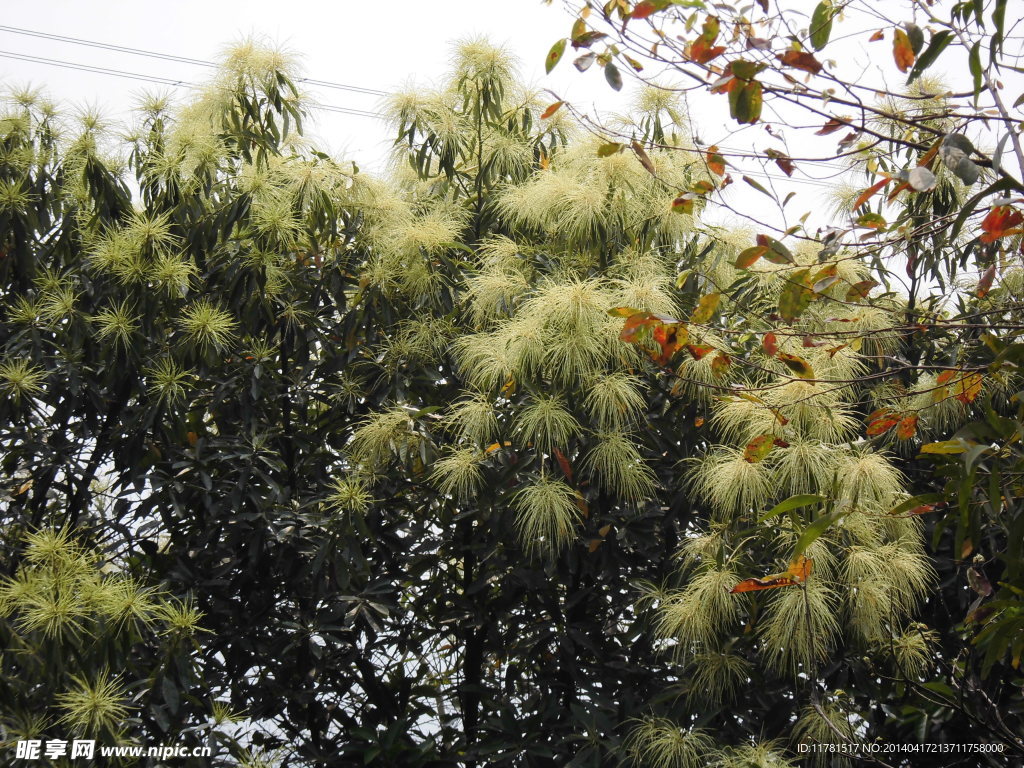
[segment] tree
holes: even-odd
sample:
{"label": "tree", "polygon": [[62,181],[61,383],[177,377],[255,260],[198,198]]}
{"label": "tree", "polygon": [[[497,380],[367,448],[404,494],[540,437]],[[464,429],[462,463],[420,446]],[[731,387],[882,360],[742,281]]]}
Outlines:
{"label": "tree", "polygon": [[[856,533],[856,516],[876,507],[869,533],[911,546],[893,560],[904,572],[848,588],[848,627],[861,635],[865,599],[885,616],[885,647],[899,663],[881,687],[874,686],[884,654],[868,654],[865,663],[837,651],[824,668],[805,660],[800,669],[816,682],[802,699],[813,711],[796,728],[818,740],[949,738],[959,723],[1019,755],[1017,666],[1024,639],[1020,624],[1019,527],[1016,438],[1021,416],[1015,384],[1021,320],[1013,295],[1019,279],[1020,214],[1015,205],[1024,167],[1014,110],[1003,97],[1003,73],[1017,71],[1003,47],[1008,34],[1005,2],[953,4],[944,18],[927,3],[909,3],[906,21],[860,4],[820,2],[809,16],[761,1],[754,7],[683,2],[613,2],[576,8],[572,34],[551,48],[549,70],[572,44],[579,70],[597,63],[614,89],[621,86],[622,72],[671,71],[684,85],[666,90],[725,95],[721,105],[740,126],[767,123],[770,144],[785,138],[772,127],[804,124],[820,136],[843,130],[836,156],[794,152],[784,144],[737,154],[714,146],[699,149],[721,189],[751,159],[787,173],[840,157],[868,180],[843,200],[840,225],[816,232],[757,220],[747,243],[724,242],[697,272],[679,279],[709,311],[687,322],[650,316],[642,307],[623,308],[625,337],[672,334],[676,341],[657,350],[658,362],[671,360],[697,332],[709,335],[707,357],[730,360],[733,379],[717,383],[726,400],[713,418],[746,455],[732,454],[748,481],[729,485],[728,454],[716,448],[695,475],[712,506],[727,494],[742,516],[758,515],[773,491],[813,492],[805,518],[784,522],[799,506],[782,505],[751,528],[727,528],[743,545],[789,535],[788,570],[747,588],[786,587],[771,605],[790,603],[814,619],[813,593],[855,577],[865,541],[838,556],[843,577],[800,567],[805,552],[816,567],[830,567],[823,550]],[[908,499],[856,496],[840,509],[851,474],[836,474],[837,485],[814,486],[811,477],[828,473],[804,448],[796,483],[786,462],[809,435],[784,412],[785,390],[804,387],[803,409],[822,408],[841,420],[848,402],[865,422],[859,440],[836,435],[876,463],[875,484],[888,474],[896,491],[901,470],[919,493]],[[869,45],[890,45],[894,66],[908,77],[903,92],[853,74],[833,33],[841,28]],[[900,627],[899,590],[918,591],[929,566],[900,516],[925,517],[941,587],[918,616],[929,628]],[[696,643],[691,624],[671,625],[672,611],[694,611],[703,573],[722,573],[724,554],[708,572],[691,548],[698,571],[681,595],[658,593],[669,605],[661,613],[673,635]],[[957,94],[926,76],[930,68],[950,61],[966,62],[973,88]],[[608,132],[619,148],[632,145],[639,158],[660,141],[632,128]],[[665,199],[679,207],[714,191],[665,183]],[[829,713],[828,693],[841,687],[853,729],[844,731]],[[695,360],[671,367],[681,382],[709,386]],[[904,701],[899,718],[876,719],[895,696]],[[834,632],[807,624],[820,649]],[[759,624],[765,633],[780,626],[776,607]],[[917,653],[939,665],[931,676],[911,658]],[[786,655],[778,637],[767,648],[769,661]],[[746,175],[742,180],[785,206],[772,191]],[[776,470],[756,483],[754,468],[766,462]],[[879,448],[893,450],[895,465],[880,466]],[[730,612],[733,604],[709,599],[708,611]],[[993,150],[984,149],[978,131],[992,131]],[[659,730],[640,730],[657,751]]]}

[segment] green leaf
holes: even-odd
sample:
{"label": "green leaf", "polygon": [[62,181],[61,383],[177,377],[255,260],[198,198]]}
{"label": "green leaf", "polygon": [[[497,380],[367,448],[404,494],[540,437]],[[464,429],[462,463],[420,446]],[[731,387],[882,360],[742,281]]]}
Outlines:
{"label": "green leaf", "polygon": [[976,103],[982,89],[983,79],[983,71],[980,56],[980,40],[971,47],[968,59],[969,69],[973,79],[973,84],[975,103]]}
{"label": "green leaf", "polygon": [[621,74],[618,68],[613,63],[609,62],[605,67],[604,71],[606,80],[613,89],[617,91],[621,90],[623,83]]}
{"label": "green leaf", "polygon": [[[733,116],[740,124],[755,124],[760,118],[763,102],[762,83],[752,80],[739,89],[734,88],[730,93],[730,105],[733,110]],[[733,101],[733,94],[737,95]]]}
{"label": "green leaf", "polygon": [[556,42],[551,48],[546,58],[545,63],[546,73],[550,74],[561,59],[566,49],[567,40],[564,38]]}
{"label": "green leaf", "polygon": [[769,190],[759,183],[748,176],[742,176],[743,181],[752,187],[773,200],[777,199]]}
{"label": "green leaf", "polygon": [[609,142],[599,146],[597,150],[597,156],[601,158],[608,157],[619,152],[623,149],[624,145],[616,142]]}
{"label": "green leaf", "polygon": [[846,511],[838,511],[823,515],[808,525],[801,534],[797,542],[791,559],[795,559],[806,551],[807,548],[818,538],[827,531],[829,527],[845,515]]}
{"label": "green leaf", "polygon": [[792,321],[806,309],[814,295],[813,291],[809,283],[810,268],[805,268],[791,274],[780,294],[779,303],[779,313],[786,321]]}
{"label": "green leaf", "polygon": [[757,522],[760,523],[795,509],[821,503],[826,501],[826,497],[812,494],[800,494],[792,496],[778,504],[763,516],[759,518]]}
{"label": "green leaf", "polygon": [[813,12],[810,25],[810,44],[816,50],[821,50],[828,43],[831,33],[834,10],[831,0],[823,0],[816,7]]}
{"label": "green leaf", "polygon": [[931,504],[942,501],[945,497],[940,493],[929,493],[911,497],[890,510],[889,509],[888,515],[898,515],[925,504]]}
{"label": "green leaf", "polygon": [[916,61],[908,76],[906,83],[908,85],[920,76],[927,68],[933,64],[941,53],[952,41],[954,36],[952,32],[947,30],[942,30],[933,35],[928,46]]}

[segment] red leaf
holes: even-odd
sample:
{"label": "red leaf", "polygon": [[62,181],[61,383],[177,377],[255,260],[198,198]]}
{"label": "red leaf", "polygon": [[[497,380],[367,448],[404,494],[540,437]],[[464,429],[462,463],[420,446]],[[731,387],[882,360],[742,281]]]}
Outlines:
{"label": "red leaf", "polygon": [[868,42],[873,42],[878,41],[884,39],[884,30],[878,30],[869,38]]}
{"label": "red leaf", "polygon": [[803,70],[815,75],[822,70],[822,65],[811,53],[799,51],[790,50],[776,57],[783,65]]}
{"label": "red leaf", "polygon": [[770,356],[775,356],[778,352],[777,336],[772,332],[767,332],[762,339],[762,345],[765,352]]}
{"label": "red leaf", "polygon": [[866,280],[854,284],[847,292],[845,300],[849,302],[857,302],[868,297],[869,292],[880,284],[873,280]]}
{"label": "red leaf", "polygon": [[794,164],[790,157],[774,149],[766,149],[766,155],[775,161],[778,167],[789,177],[791,177],[795,168]]}
{"label": "red leaf", "polygon": [[693,345],[687,344],[686,349],[695,360],[700,360],[710,352],[714,351],[714,347],[701,345]]}
{"label": "red leaf", "polygon": [[555,448],[554,453],[557,461],[563,473],[571,485],[573,481],[573,470],[566,456],[557,448]]}
{"label": "red leaf", "polygon": [[867,420],[868,422],[866,433],[869,436],[875,436],[883,434],[898,424],[900,420],[900,415],[887,408],[877,410],[869,415]]}
{"label": "red leaf", "polygon": [[630,18],[635,20],[646,18],[660,9],[653,3],[648,0],[644,0],[635,6],[630,14]]}
{"label": "red leaf", "polygon": [[795,585],[804,583],[810,575],[812,568],[812,559],[801,556],[790,564],[786,571],[761,578],[750,578],[740,582],[730,590],[730,593],[740,593]]}
{"label": "red leaf", "polygon": [[846,124],[834,118],[827,121],[825,125],[822,128],[815,132],[815,135],[827,135],[839,130],[845,126]]}

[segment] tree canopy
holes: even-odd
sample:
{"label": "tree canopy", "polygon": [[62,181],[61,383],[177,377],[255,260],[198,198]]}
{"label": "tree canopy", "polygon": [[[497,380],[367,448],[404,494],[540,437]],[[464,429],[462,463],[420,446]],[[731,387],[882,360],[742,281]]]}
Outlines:
{"label": "tree canopy", "polygon": [[[212,82],[182,105],[147,96],[127,134],[111,131],[97,115],[68,119],[36,92],[12,92],[0,117],[0,435],[4,524],[0,537],[0,727],[4,742],[81,736],[119,743],[205,743],[215,754],[190,765],[385,766],[762,766],[915,765],[922,754],[870,751],[870,744],[978,744],[977,752],[933,755],[928,765],[1012,765],[1021,758],[1022,562],[1020,349],[1020,119],[1010,116],[999,77],[1016,67],[1004,2],[955,4],[948,19],[921,3],[906,20],[873,18],[864,44],[889,46],[909,91],[859,81],[827,58],[845,23],[859,33],[860,5],[821,2],[808,17],[783,7],[615,0],[575,7],[572,31],[548,55],[549,71],[573,47],[578,70],[599,67],[611,87],[666,67],[685,84],[644,83],[630,112],[600,125],[522,84],[510,54],[481,40],[463,41],[441,86],[393,94],[385,107],[395,140],[388,175],[377,179],[321,151],[301,134],[310,110],[290,59],[250,43],[233,50]],[[729,228],[702,220],[735,176],[785,212],[789,203],[743,170],[760,159],[787,174],[816,162],[772,138],[748,157],[697,142],[689,90],[727,95],[722,107],[742,126],[812,119],[811,133],[845,132],[838,153],[864,184],[835,196],[842,215],[825,231],[772,218]],[[974,89],[954,94],[927,72],[957,51],[967,56]],[[988,152],[978,126],[994,129]]]}

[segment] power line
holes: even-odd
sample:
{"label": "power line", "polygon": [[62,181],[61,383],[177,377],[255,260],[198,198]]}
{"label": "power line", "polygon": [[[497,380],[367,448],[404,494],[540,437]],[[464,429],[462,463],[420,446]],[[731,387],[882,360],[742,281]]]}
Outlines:
{"label": "power line", "polygon": [[[0,31],[29,36],[123,53],[210,68],[215,68],[220,65],[211,61],[106,43],[5,25],[0,25]],[[387,91],[356,86],[349,84],[311,78],[298,78],[296,81],[316,86],[379,96],[390,95]]]}
{"label": "power line", "polygon": [[177,80],[91,65],[23,54],[7,51],[0,51],[0,57],[50,65],[66,68],[144,81],[175,87],[194,86],[195,84],[187,81]]}
{"label": "power line", "polygon": [[[218,68],[218,64],[211,61],[153,51],[6,25],[0,25],[0,31],[140,56],[210,68]],[[103,74],[107,74],[177,87],[196,85],[190,82],[95,66],[8,52],[0,52],[0,56]],[[388,91],[368,88],[314,78],[297,78],[297,82],[305,83],[314,86],[344,90],[363,94],[383,96],[390,95]],[[384,117],[380,112],[326,104],[317,104],[322,109],[332,112],[375,118]],[[721,146],[726,153],[738,153],[748,151],[737,148]],[[827,165],[833,167],[841,167],[834,161],[815,161],[815,165]],[[784,179],[780,176],[762,174],[767,178]],[[806,183],[816,183],[812,180]]]}
{"label": "power line", "polygon": [[[122,70],[96,66],[77,62],[73,62],[6,51],[0,51],[0,57],[42,64],[75,70],[137,80],[172,87],[197,87],[196,83],[183,80],[177,80]],[[332,112],[379,119],[384,117],[382,113],[330,104],[314,103],[316,108]]]}
{"label": "power line", "polygon": [[[197,87],[197,83],[87,64],[0,50],[0,57],[87,72],[137,80],[172,87]],[[313,103],[314,108],[329,112],[383,120],[386,116],[379,112],[323,103]],[[798,184],[828,188],[834,187],[833,183],[818,179],[802,179],[794,180],[788,177],[771,174],[762,171],[748,170],[746,175]],[[153,54],[160,57],[167,57],[176,60],[185,60],[185,57],[173,57],[169,55]],[[188,60],[208,66],[217,66],[213,63]],[[103,44],[95,44],[100,47],[122,48]],[[11,29],[0,24],[0,31]],[[328,82],[309,79],[305,82]],[[56,37],[61,36],[49,36],[38,32],[39,36]],[[130,51],[137,51],[137,49],[124,49]]]}

